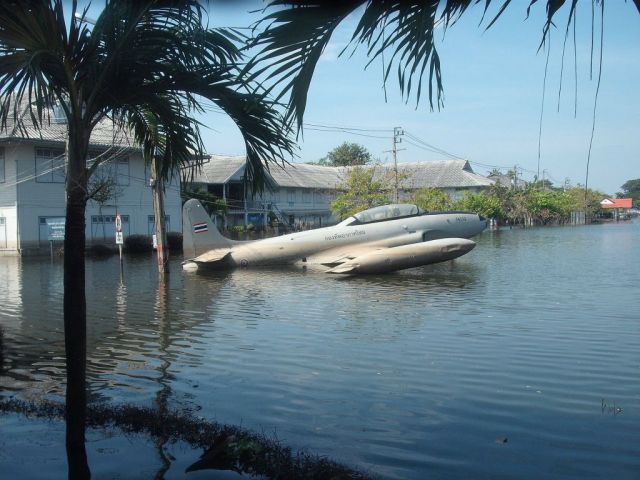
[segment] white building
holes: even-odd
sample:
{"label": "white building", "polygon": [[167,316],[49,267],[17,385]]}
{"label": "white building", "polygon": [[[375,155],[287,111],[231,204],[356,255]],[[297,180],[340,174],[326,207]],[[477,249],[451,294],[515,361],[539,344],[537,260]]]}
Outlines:
{"label": "white building", "polygon": [[[330,205],[339,193],[348,169],[344,167],[331,167],[305,164],[271,165],[266,175],[266,189],[261,195],[253,196],[244,182],[245,156],[220,156],[214,155],[194,179],[194,183],[205,186],[210,193],[226,201],[228,208],[227,221],[230,225],[251,223],[264,226],[268,212],[273,212],[284,222],[290,225],[302,224],[309,227],[325,226],[336,222],[337,218],[332,215]],[[474,172],[468,162],[463,160],[447,160],[398,164],[400,199],[408,199],[412,190],[428,187],[441,188],[454,200],[461,198],[465,192],[478,192],[492,185],[493,181]],[[387,165],[376,166],[376,175],[381,176],[395,175],[393,168]]]}
{"label": "white building", "polygon": [[[65,221],[65,196],[64,189],[65,175],[64,148],[67,128],[65,122],[52,116],[51,121],[41,130],[35,129],[27,119],[28,113],[25,117],[25,128],[21,129],[10,121],[6,130],[0,131],[0,254],[34,254],[48,251],[50,238],[56,237],[56,226]],[[138,149],[134,148],[130,137],[115,130],[111,122],[103,121],[95,128],[91,138],[90,155],[105,160],[93,176],[90,183],[110,179],[112,195],[101,201],[89,200],[86,211],[86,233],[87,243],[115,243],[115,216],[120,213],[123,223],[124,236],[132,234],[151,234],[154,228],[153,205],[148,173]],[[168,231],[181,231],[181,204],[178,178],[166,188],[165,207]]]}

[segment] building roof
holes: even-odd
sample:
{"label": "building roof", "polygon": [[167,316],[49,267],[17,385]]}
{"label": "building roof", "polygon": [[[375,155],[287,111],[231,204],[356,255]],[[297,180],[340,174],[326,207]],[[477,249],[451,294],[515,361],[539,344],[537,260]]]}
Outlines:
{"label": "building roof", "polygon": [[[51,109],[45,109],[43,116],[43,124],[41,128],[37,128],[34,124],[28,111],[27,102],[19,107],[21,118],[20,122],[15,121],[12,114],[8,114],[6,129],[0,129],[0,141],[15,140],[19,141],[32,140],[39,143],[65,143],[67,136],[67,128],[66,119],[63,119],[61,113]],[[115,146],[122,148],[136,148],[132,136],[124,130],[120,129],[110,119],[104,118],[93,129],[90,141],[91,148],[102,148]]]}
{"label": "building roof", "polygon": [[[487,187],[493,184],[493,181],[474,172],[468,162],[463,160],[447,160],[410,163],[398,163],[398,171],[402,178],[401,185],[406,189],[413,189],[426,187],[453,188]],[[320,189],[336,189],[344,181],[348,168],[293,163],[285,165],[273,164],[269,166],[268,175],[272,183],[280,187]],[[217,184],[222,184],[234,180],[240,180],[244,172],[245,156],[230,156],[212,155],[210,161],[204,165],[201,172],[194,177],[194,182]],[[380,177],[387,176],[394,171],[392,165],[379,165],[376,171],[376,176]]]}
{"label": "building roof", "polygon": [[612,199],[606,198],[600,202],[601,207],[606,209],[626,208],[624,209],[632,208],[633,198],[616,198]]}
{"label": "building roof", "polygon": [[[402,182],[406,188],[412,189],[429,187],[442,188],[455,188],[488,187],[493,185],[494,181],[484,176],[474,173],[468,161],[463,160],[444,160],[440,161],[429,161],[413,163],[402,163],[398,164],[398,172],[407,175],[407,179]],[[387,170],[393,170],[392,166],[384,165]]]}
{"label": "building roof", "polygon": [[[301,164],[277,164],[273,163],[268,165],[267,174],[267,180],[271,184],[283,187],[308,188],[321,189],[334,188],[341,183],[343,177],[339,169],[315,165]],[[210,159],[194,177],[194,182],[216,184],[223,184],[232,180],[240,181],[244,173],[245,156],[211,155]]]}

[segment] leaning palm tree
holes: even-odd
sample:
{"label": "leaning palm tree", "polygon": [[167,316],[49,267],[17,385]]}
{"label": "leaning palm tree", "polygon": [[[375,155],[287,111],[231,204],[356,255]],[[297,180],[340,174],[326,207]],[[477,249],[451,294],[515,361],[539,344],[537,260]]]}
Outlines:
{"label": "leaning palm tree", "polygon": [[103,11],[94,25],[88,25],[74,0],[68,17],[63,8],[64,0],[3,0],[0,4],[0,128],[6,127],[9,118],[20,125],[22,108],[27,105],[29,121],[40,127],[47,122],[47,112],[56,106],[64,112],[68,128],[66,171],[66,225],[64,245],[64,321],[67,380],[66,394],[67,434],[66,439],[70,478],[88,478],[90,474],[84,446],[84,424],[86,413],[86,312],[84,252],[85,248],[85,212],[88,180],[101,162],[88,163],[88,153],[92,129],[107,117],[121,126],[137,124],[136,137],[142,141],[154,128],[143,129],[144,118],[155,119],[169,134],[160,152],[154,152],[160,161],[159,174],[168,176],[176,162],[186,161],[185,148],[196,162],[203,157],[203,148],[197,124],[189,120],[190,115],[201,110],[203,99],[214,102],[234,120],[243,136],[247,152],[247,174],[258,186],[262,178],[264,160],[281,160],[292,151],[292,144],[270,102],[239,74],[236,65],[240,57],[234,33],[227,30],[211,30],[203,27],[203,8],[197,0],[107,0]]}
{"label": "leaning palm tree", "polygon": [[[492,5],[496,12],[486,18],[486,29],[490,28],[501,16],[506,9],[527,6],[526,15],[538,0],[529,0],[529,3],[506,0],[347,0],[320,2],[316,0],[270,0],[265,10],[265,16],[253,27],[257,33],[249,46],[258,51],[246,68],[256,78],[260,78],[277,99],[287,99],[287,121],[296,123],[301,130],[309,87],[317,64],[337,27],[353,14],[359,17],[349,43],[341,53],[363,47],[369,59],[367,66],[377,59],[383,60],[383,83],[386,84],[391,74],[395,73],[404,101],[414,98],[419,103],[425,83],[431,109],[442,107],[443,87],[440,59],[434,37],[438,27],[445,29],[452,25],[472,7],[478,5],[486,15]],[[564,32],[565,38],[570,34],[570,27],[576,20],[575,13],[578,0],[546,0],[546,19],[542,29],[541,48],[548,39],[551,29],[563,6],[568,13]],[[600,8],[604,9],[604,0],[585,0]],[[639,12],[640,0],[631,0]]]}

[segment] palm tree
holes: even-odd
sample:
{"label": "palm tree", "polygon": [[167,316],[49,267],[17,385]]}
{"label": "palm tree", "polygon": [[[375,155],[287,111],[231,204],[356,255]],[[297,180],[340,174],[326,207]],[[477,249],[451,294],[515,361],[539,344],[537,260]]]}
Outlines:
{"label": "palm tree", "polygon": [[[497,11],[487,24],[487,30],[495,23],[507,8],[523,4],[509,0],[348,0],[320,2],[316,0],[271,0],[265,9],[268,13],[253,27],[259,32],[249,45],[259,51],[246,67],[257,78],[261,78],[271,91],[277,92],[276,99],[288,98],[287,120],[301,128],[310,84],[316,66],[334,31],[348,17],[357,12],[359,18],[350,40],[343,52],[363,46],[370,60],[367,66],[380,57],[384,61],[383,84],[387,82],[391,73],[395,71],[403,98],[406,102],[414,95],[417,104],[422,96],[423,78],[427,75],[428,98],[431,108],[441,108],[443,100],[443,88],[440,59],[434,41],[435,27],[448,28],[473,6],[481,3],[485,16],[491,5],[497,5]],[[547,39],[560,9],[566,4],[568,8],[565,36],[569,36],[569,28],[575,20],[575,11],[578,0],[546,0],[547,17],[543,29],[541,48]],[[604,9],[604,0],[590,0],[592,4]],[[538,0],[529,0],[527,16],[531,7]],[[640,0],[632,1],[640,13]]]}
{"label": "palm tree", "polygon": [[239,37],[229,30],[211,30],[203,27],[203,8],[197,0],[107,0],[103,12],[92,27],[83,21],[86,11],[78,13],[80,20],[76,20],[77,2],[71,3],[71,22],[67,24],[62,0],[2,0],[0,8],[0,127],[5,128],[9,117],[20,125],[20,109],[27,103],[30,120],[37,126],[43,125],[51,108],[58,106],[64,113],[68,127],[66,175],[66,223],[64,247],[64,320],[67,379],[66,402],[67,424],[66,440],[70,479],[90,477],[84,445],[84,428],[86,412],[86,312],[84,252],[85,248],[85,211],[88,179],[100,164],[87,162],[91,133],[98,122],[107,118],[122,126],[130,123],[144,148],[151,152],[151,143],[144,142],[154,128],[143,129],[145,119],[155,119],[168,135],[157,156],[161,159],[159,171],[166,179],[177,162],[185,161],[185,149],[196,162],[204,154],[198,127],[189,117],[195,112],[202,111],[202,99],[214,102],[235,121],[245,140],[249,176],[259,188],[263,172],[263,160],[282,160],[293,148],[279,117],[263,94],[255,90],[246,78],[240,76],[236,65],[241,57],[235,44]]}

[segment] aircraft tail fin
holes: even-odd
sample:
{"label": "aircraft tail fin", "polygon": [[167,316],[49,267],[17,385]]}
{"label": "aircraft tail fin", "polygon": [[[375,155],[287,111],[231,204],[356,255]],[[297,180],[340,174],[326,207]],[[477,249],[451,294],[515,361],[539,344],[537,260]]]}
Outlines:
{"label": "aircraft tail fin", "polygon": [[183,250],[185,258],[192,258],[200,255],[210,250],[220,248],[229,248],[234,242],[224,237],[219,231],[213,223],[209,215],[197,199],[190,199],[183,205]]}

